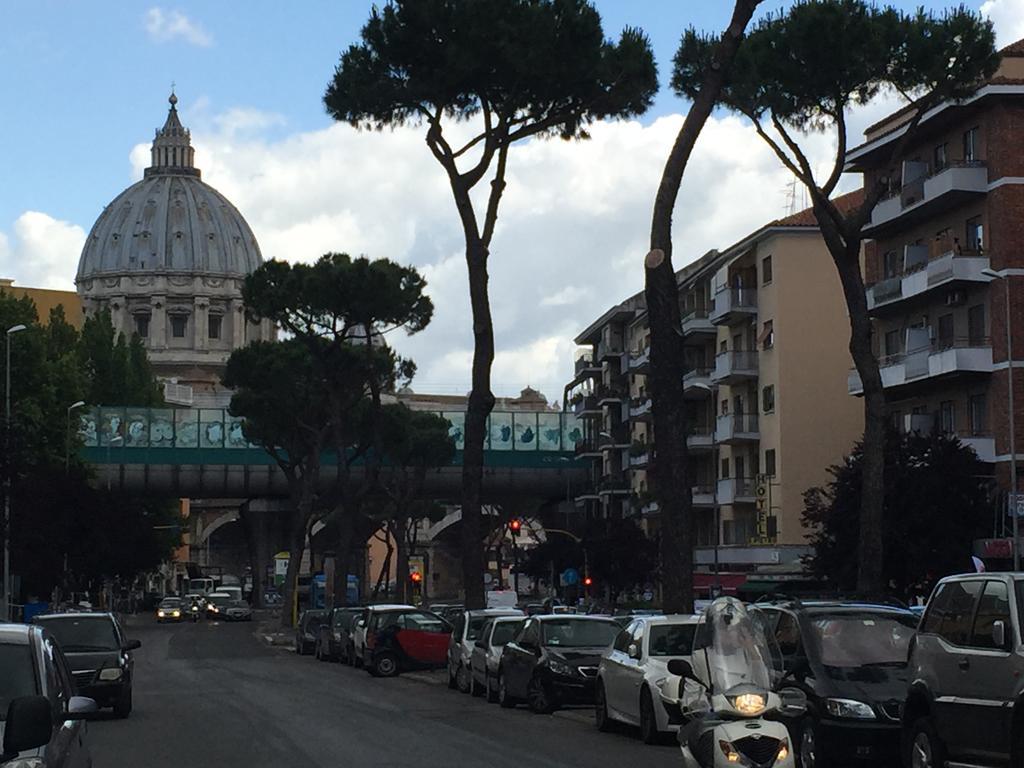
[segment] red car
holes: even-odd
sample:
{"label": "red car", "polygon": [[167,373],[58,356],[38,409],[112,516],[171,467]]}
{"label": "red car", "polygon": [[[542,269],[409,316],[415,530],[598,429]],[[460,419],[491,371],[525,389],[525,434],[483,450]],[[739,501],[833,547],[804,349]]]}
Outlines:
{"label": "red car", "polygon": [[413,608],[390,608],[376,611],[371,607],[368,612],[363,662],[366,669],[375,676],[392,677],[404,670],[443,667],[447,661],[448,642],[452,627],[446,620],[434,613]]}

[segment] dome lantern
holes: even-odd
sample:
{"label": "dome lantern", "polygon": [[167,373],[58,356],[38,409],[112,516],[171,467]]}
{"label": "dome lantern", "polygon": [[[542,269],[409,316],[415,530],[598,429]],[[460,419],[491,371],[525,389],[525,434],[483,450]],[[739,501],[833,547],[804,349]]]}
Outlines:
{"label": "dome lantern", "polygon": [[151,166],[144,171],[145,178],[160,174],[185,174],[200,177],[200,171],[194,165],[194,149],[191,145],[190,132],[181,124],[176,108],[177,98],[173,91],[168,100],[170,104],[168,115],[163,128],[157,130],[151,149]]}

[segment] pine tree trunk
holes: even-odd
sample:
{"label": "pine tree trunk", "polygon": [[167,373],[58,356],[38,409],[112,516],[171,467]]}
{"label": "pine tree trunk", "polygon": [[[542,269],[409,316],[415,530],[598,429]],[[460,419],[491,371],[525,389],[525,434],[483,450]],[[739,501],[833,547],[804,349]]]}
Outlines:
{"label": "pine tree trunk", "polygon": [[411,601],[409,562],[409,549],[406,537],[406,531],[408,523],[408,516],[400,515],[394,519],[393,533],[396,549],[395,557],[396,565],[396,598],[398,603],[407,603]]}
{"label": "pine tree trunk", "polygon": [[296,597],[298,576],[305,547],[306,530],[308,519],[309,502],[304,497],[289,516],[289,559],[286,574],[283,593],[283,602],[280,619],[280,629],[288,629],[292,627],[293,607]]}
{"label": "pine tree trunk", "polygon": [[355,525],[349,510],[343,509],[336,515],[337,535],[335,544],[334,597],[334,607],[345,607],[348,603],[347,589],[349,572],[352,559],[352,543]]}
{"label": "pine tree trunk", "polygon": [[490,386],[490,376],[494,355],[493,328],[488,296],[487,249],[467,232],[467,261],[473,324],[474,352],[472,367],[472,386],[466,414],[462,480],[462,494],[461,543],[464,602],[467,609],[485,608],[483,573],[481,491],[487,419],[494,405],[494,398]]}

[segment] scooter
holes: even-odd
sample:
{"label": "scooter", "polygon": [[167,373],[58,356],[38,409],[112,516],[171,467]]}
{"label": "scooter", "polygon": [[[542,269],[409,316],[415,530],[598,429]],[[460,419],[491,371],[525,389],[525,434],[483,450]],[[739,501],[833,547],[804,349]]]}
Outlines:
{"label": "scooter", "polygon": [[798,717],[806,711],[806,695],[796,687],[777,690],[783,678],[781,658],[773,637],[758,616],[753,616],[736,598],[720,598],[710,605],[698,623],[690,662],[678,658],[669,662],[667,671],[680,677],[680,703],[683,713],[691,720],[678,731],[684,768],[725,768],[730,765],[751,768],[795,768],[796,764],[787,728],[780,717]]}
{"label": "scooter", "polygon": [[193,604],[190,608],[190,613],[191,619],[194,623],[199,621],[200,615],[200,610],[198,604]]}

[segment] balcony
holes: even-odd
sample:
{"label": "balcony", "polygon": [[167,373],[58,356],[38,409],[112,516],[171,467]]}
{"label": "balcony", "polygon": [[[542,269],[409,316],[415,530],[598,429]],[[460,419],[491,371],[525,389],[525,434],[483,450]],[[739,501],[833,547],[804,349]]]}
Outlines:
{"label": "balcony", "polygon": [[760,438],[759,433],[758,414],[754,413],[747,414],[728,414],[718,416],[716,425],[715,440],[720,444],[736,444],[748,442],[757,442]]}
{"label": "balcony", "polygon": [[570,400],[573,407],[574,414],[578,417],[600,415],[601,409],[596,395],[590,393],[589,395],[577,396]]}
{"label": "balcony", "polygon": [[631,469],[646,468],[653,453],[653,444],[636,441],[631,445],[630,450],[629,463]]}
{"label": "balcony", "polygon": [[650,350],[648,349],[641,352],[636,352],[632,353],[629,359],[629,369],[630,373],[646,374],[649,369],[650,355]]}
{"label": "balcony", "polygon": [[611,339],[613,340],[599,342],[597,346],[597,359],[602,362],[606,360],[617,361],[626,353],[622,343],[621,339]]}
{"label": "balcony", "polygon": [[694,507],[706,508],[715,506],[716,502],[716,493],[714,484],[699,484],[692,487],[692,498]]}
{"label": "balcony", "polygon": [[756,498],[754,489],[755,483],[754,478],[726,478],[718,480],[718,504],[727,505],[741,503],[755,503]]}
{"label": "balcony", "polygon": [[689,399],[702,399],[711,396],[713,390],[712,383],[712,368],[702,366],[689,369],[683,376],[683,382],[684,398]]}
{"label": "balcony", "polygon": [[589,437],[575,443],[574,451],[577,458],[602,458],[601,450],[597,440]]}
{"label": "balcony", "polygon": [[599,435],[599,445],[602,450],[621,449],[625,449],[631,447],[631,439],[627,424],[623,423],[615,426],[608,432],[601,432]]}
{"label": "balcony", "polygon": [[864,231],[867,236],[875,238],[934,216],[939,213],[962,204],[969,199],[986,194],[988,187],[988,172],[984,163],[977,161],[960,161],[944,168],[931,176],[921,177],[907,183],[895,194],[879,202],[873,210],[870,222]]}
{"label": "balcony", "polygon": [[713,450],[715,442],[715,432],[713,428],[707,426],[699,425],[693,427],[687,438],[687,444],[688,450],[692,453],[705,453]]}
{"label": "balcony", "polygon": [[[989,374],[993,372],[992,348],[989,339],[953,339],[949,340],[936,340],[929,345],[907,353],[885,357],[880,360],[880,370],[883,388],[888,389],[945,376],[961,374]],[[848,392],[853,395],[863,395],[863,386],[857,370],[851,370],[848,379]]]}
{"label": "balcony", "polygon": [[607,476],[602,478],[598,486],[598,495],[603,496],[615,495],[624,496],[628,496],[632,492],[629,483],[624,477],[618,476]]}
{"label": "balcony", "polygon": [[995,447],[995,441],[993,437],[980,435],[968,436],[957,436],[964,445],[972,448],[982,462],[990,463],[994,463],[996,454]]}
{"label": "balcony", "polygon": [[715,325],[711,320],[707,309],[702,308],[698,309],[693,309],[684,314],[682,318],[682,331],[684,338],[697,335],[717,335],[717,330]]}
{"label": "balcony", "polygon": [[730,384],[749,379],[755,379],[759,376],[758,361],[758,352],[750,350],[743,351],[731,351],[718,354],[715,359],[715,367],[711,375],[711,384]]}
{"label": "balcony", "polygon": [[628,399],[626,392],[623,388],[613,387],[603,385],[599,385],[595,393],[599,406],[621,405],[624,400]]}
{"label": "balcony", "polygon": [[577,378],[600,375],[601,371],[601,363],[594,361],[592,353],[588,352],[584,352],[579,355],[575,361],[574,373]]}
{"label": "balcony", "polygon": [[631,399],[629,412],[630,418],[633,419],[648,421],[651,417],[652,402],[650,396],[646,395]]}
{"label": "balcony", "polygon": [[757,315],[757,288],[742,288],[732,287],[719,290],[714,297],[714,307],[711,311],[709,317],[710,323],[717,325],[728,325]]}
{"label": "balcony", "polygon": [[957,244],[944,238],[934,242],[931,247],[922,245],[907,246],[903,268],[899,274],[875,283],[867,289],[868,310],[874,312],[880,312],[901,302],[940,289],[948,289],[955,284],[963,282],[987,283],[990,279],[982,272],[990,267],[990,258],[981,251],[963,249]]}

